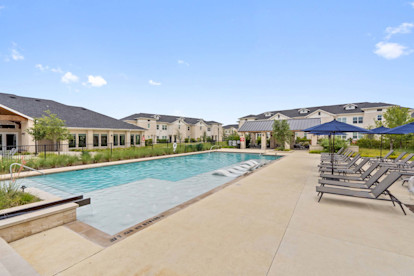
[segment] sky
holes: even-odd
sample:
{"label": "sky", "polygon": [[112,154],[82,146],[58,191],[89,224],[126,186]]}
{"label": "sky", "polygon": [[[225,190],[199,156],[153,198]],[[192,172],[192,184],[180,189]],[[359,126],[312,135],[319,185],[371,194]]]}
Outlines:
{"label": "sky", "polygon": [[366,101],[391,103],[414,108],[414,0],[314,1],[200,1],[79,1],[73,0],[45,1],[0,0],[0,92],[54,100],[65,104],[85,107],[118,119],[138,112],[186,116],[218,121],[224,124],[233,124],[242,116],[277,110]]}

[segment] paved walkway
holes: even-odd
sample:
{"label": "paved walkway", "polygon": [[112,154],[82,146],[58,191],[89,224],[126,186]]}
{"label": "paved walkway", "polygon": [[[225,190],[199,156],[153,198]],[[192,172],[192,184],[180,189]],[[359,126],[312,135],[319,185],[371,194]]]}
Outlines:
{"label": "paved walkway", "polygon": [[412,275],[414,268],[414,216],[410,211],[405,217],[399,208],[387,202],[380,202],[325,195],[322,202],[318,204],[315,189],[318,175],[316,169],[320,155],[310,155],[305,152],[294,152],[265,168],[163,220],[107,248],[98,247],[64,227],[56,228],[13,243],[13,247],[42,275],[51,275],[59,272],[63,275],[333,275]]}

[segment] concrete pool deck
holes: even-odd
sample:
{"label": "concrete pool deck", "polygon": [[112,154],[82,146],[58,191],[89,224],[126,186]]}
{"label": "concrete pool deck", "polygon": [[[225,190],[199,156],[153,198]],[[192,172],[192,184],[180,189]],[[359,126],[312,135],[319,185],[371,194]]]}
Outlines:
{"label": "concrete pool deck", "polygon": [[[375,275],[411,275],[414,269],[414,215],[406,208],[407,216],[403,215],[400,209],[387,202],[381,202],[326,195],[318,205],[315,189],[318,177],[316,166],[319,161],[319,155],[312,155],[305,152],[297,151],[288,154],[283,158],[137,233],[107,248],[100,247],[63,226],[11,243],[12,247],[42,275],[60,274],[65,275],[305,275],[348,275],[352,274]],[[404,194],[404,188],[398,183],[393,186],[399,194]]]}

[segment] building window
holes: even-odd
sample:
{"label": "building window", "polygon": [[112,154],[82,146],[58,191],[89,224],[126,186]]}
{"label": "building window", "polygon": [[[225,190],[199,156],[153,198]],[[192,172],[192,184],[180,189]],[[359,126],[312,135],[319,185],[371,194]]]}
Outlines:
{"label": "building window", "polygon": [[114,146],[118,146],[118,134],[114,134],[113,137],[113,144]]}
{"label": "building window", "polygon": [[207,131],[211,131],[211,128],[208,128]]}
{"label": "building window", "polygon": [[321,114],[321,112],[318,112],[319,117]]}
{"label": "building window", "polygon": [[141,141],[141,138],[139,134],[138,134],[134,137],[136,137],[136,144],[139,145]]}
{"label": "building window", "polygon": [[353,117],[353,124],[362,124],[363,122],[363,117]]}
{"label": "building window", "polygon": [[85,147],[86,145],[86,134],[78,134],[78,141],[79,141],[78,143],[79,147]]}
{"label": "building window", "polygon": [[187,131],[190,131],[190,127],[186,128],[189,130]]}
{"label": "building window", "polygon": [[341,117],[337,119],[337,121],[345,123],[347,122],[346,117]]}
{"label": "building window", "polygon": [[125,136],[126,135],[122,134],[120,136],[120,145],[123,146],[125,145]]}
{"label": "building window", "polygon": [[382,121],[382,115],[378,115],[377,118],[378,121]]}
{"label": "building window", "polygon": [[134,145],[134,135],[130,135],[130,144],[131,146]]}
{"label": "building window", "polygon": [[200,126],[200,130],[202,130],[202,126]]}
{"label": "building window", "polygon": [[167,130],[167,125],[162,125],[162,130]]}
{"label": "building window", "polygon": [[159,125],[157,123],[156,129],[159,130]]}
{"label": "building window", "polygon": [[95,147],[99,147],[99,134],[94,134],[93,137],[93,146]]}
{"label": "building window", "polygon": [[105,146],[106,147],[108,143],[107,134],[101,134],[101,146]]}
{"label": "building window", "polygon": [[150,128],[150,123],[148,123],[148,128]]}
{"label": "building window", "polygon": [[[72,148],[76,147],[76,134],[71,134],[69,138],[69,148]],[[2,137],[1,134],[0,137]]]}
{"label": "building window", "polygon": [[377,109],[377,112],[381,112],[383,110],[381,109]]}
{"label": "building window", "polygon": [[157,142],[159,140],[159,136],[157,136]]}

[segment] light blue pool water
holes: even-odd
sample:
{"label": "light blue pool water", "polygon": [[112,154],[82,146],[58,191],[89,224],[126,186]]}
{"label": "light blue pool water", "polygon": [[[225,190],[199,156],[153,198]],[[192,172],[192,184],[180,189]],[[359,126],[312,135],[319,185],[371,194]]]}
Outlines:
{"label": "light blue pool water", "polygon": [[86,197],[91,197],[91,205],[78,209],[78,219],[112,235],[138,223],[176,206],[227,182],[233,179],[232,177],[219,176],[211,174],[216,170],[231,167],[245,161],[254,159],[260,162],[280,158],[275,156],[265,156],[256,154],[222,153],[215,152],[153,160],[60,173],[26,178],[25,185],[29,187],[36,187],[61,197],[65,197],[82,194]]}

